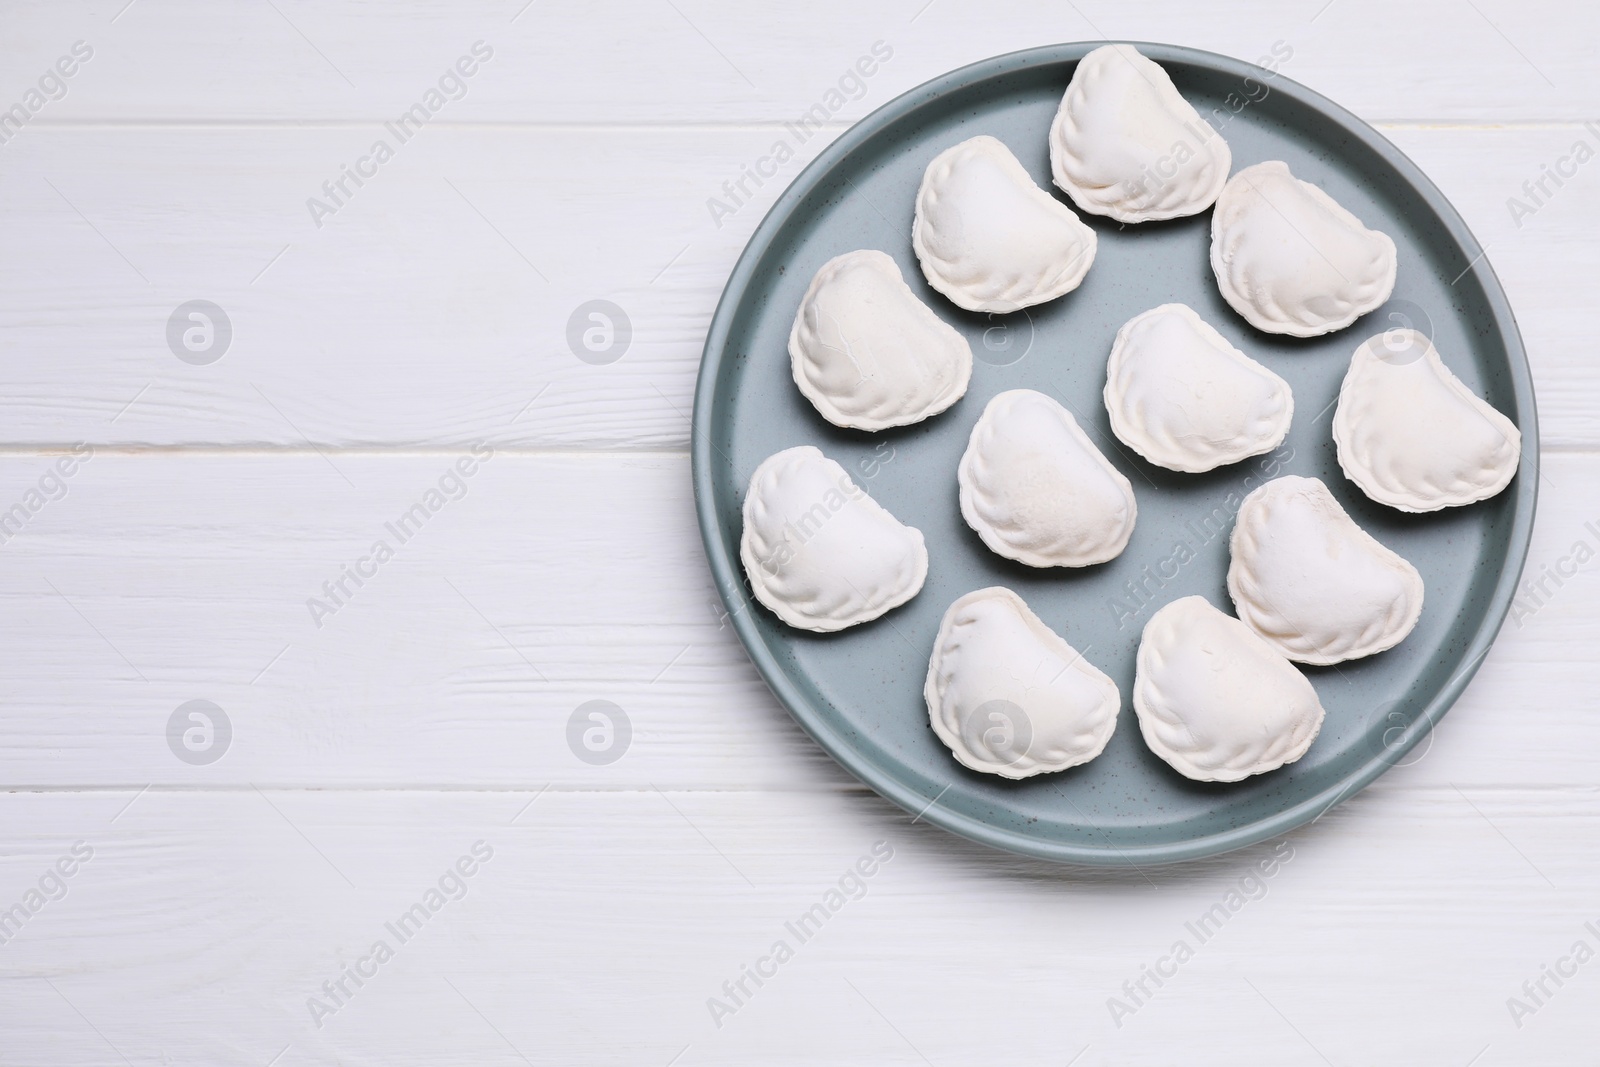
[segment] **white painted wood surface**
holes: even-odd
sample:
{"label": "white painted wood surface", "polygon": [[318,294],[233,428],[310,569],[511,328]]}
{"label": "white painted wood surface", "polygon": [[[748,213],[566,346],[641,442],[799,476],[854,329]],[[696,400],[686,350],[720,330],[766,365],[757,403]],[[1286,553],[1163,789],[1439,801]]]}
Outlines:
{"label": "white painted wood surface", "polygon": [[[717,612],[690,511],[687,415],[703,329],[742,241],[823,135],[719,228],[704,204],[879,40],[894,54],[835,115],[826,136],[928,76],[1013,47],[1102,36],[1170,40],[1253,60],[1279,40],[1295,50],[1284,70],[1383,127],[1450,195],[1481,238],[1517,309],[1538,378],[1547,472],[1529,574],[1599,549],[1600,393],[1591,322],[1600,279],[1600,171],[1586,166],[1532,216],[1515,220],[1505,202],[1581,138],[1596,146],[1595,8],[1557,3],[994,3],[748,5],[715,0],[649,0],[612,4],[113,1],[0,5],[0,110],[20,101],[78,40],[94,52],[0,149],[0,507],[27,511],[0,549],[0,1064],[1074,1063],[1558,1064],[1590,1062],[1600,962],[1526,993],[1581,940],[1600,950],[1600,722],[1594,710],[1600,581],[1590,563],[1506,629],[1477,679],[1418,759],[1287,841],[1172,870],[1071,871],[995,854],[912,820],[851,781],[774,704]],[[454,100],[318,228],[304,204],[480,40],[493,50]],[[320,627],[306,604],[479,443],[494,455]],[[625,307],[636,335],[620,362],[591,367],[566,349],[567,316],[596,297]],[[197,297],[225,308],[235,337],[220,362],[191,366],[167,350],[167,316]],[[598,698],[624,707],[635,731],[624,758],[603,767],[580,762],[565,740],[573,709]],[[196,698],[223,707],[233,732],[223,759],[193,766],[168,748],[168,717]],[[785,930],[880,841],[893,854],[805,944]],[[1106,1003],[1185,938],[1195,956],[1118,1026]],[[706,1004],[784,938],[796,951],[735,1013],[715,1020]],[[403,942],[386,927],[441,882],[464,889]],[[1247,902],[1202,946],[1186,926],[1243,885]],[[446,873],[478,843],[493,856],[458,882]]]}

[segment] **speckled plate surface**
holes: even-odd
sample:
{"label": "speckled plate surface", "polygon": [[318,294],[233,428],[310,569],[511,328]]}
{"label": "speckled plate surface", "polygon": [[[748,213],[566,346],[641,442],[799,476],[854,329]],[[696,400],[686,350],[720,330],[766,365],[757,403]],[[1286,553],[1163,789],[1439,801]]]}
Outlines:
{"label": "speckled plate surface", "polygon": [[[1208,263],[1210,214],[1133,228],[1085,214],[1100,236],[1097,258],[1082,287],[1062,299],[1006,317],[964,313],[926,285],[909,245],[914,196],[926,163],[941,150],[981,132],[1001,138],[1045,189],[1066,200],[1049,182],[1047,130],[1077,61],[1097,44],[1063,44],[1000,56],[944,75],[888,103],[845,133],[797,178],[758,228],[732,274],[709,331],[695,402],[692,462],[699,521],[713,574],[737,632],[769,686],[809,734],[853,774],[902,807],[952,831],[999,848],[1070,863],[1172,863],[1247,845],[1309,822],[1404,758],[1457,699],[1491,644],[1508,609],[1528,547],[1538,480],[1537,426],[1530,374],[1512,313],[1475,240],[1448,201],[1402,153],[1362,121],[1312,91],[1251,64],[1180,47],[1137,43],[1230,142],[1234,169],[1278,158],[1398,243],[1399,276],[1391,303],[1331,336],[1301,341],[1258,333],[1223,303]],[[1426,605],[1418,627],[1396,650],[1335,667],[1307,669],[1328,716],[1308,755],[1292,766],[1233,785],[1197,784],[1178,775],[1144,746],[1130,702],[1139,633],[1156,607],[1196,593],[1232,614],[1224,581],[1234,512],[1248,490],[1283,472],[1320,477],[1363,527],[1418,566],[1426,583]],[[1116,733],[1101,757],[1080,768],[1014,782],[965,770],[931,731],[921,691],[940,616],[958,595],[996,583],[1017,590],[1043,619],[1116,681],[1124,699]],[[819,446],[897,517],[925,532],[931,561],[926,588],[907,605],[874,622],[831,636],[791,630],[752,599],[738,559],[742,499],[750,473],[770,453],[802,443]],[[1482,504],[1418,517],[1372,503],[1340,473],[1330,433],[1332,406],[1353,349],[1368,336],[1399,323],[1430,332],[1453,372],[1517,423],[1525,439],[1521,469],[1505,493]],[[947,412],[916,426],[872,435],[832,427],[802,397],[791,379],[786,337],[807,282],[828,258],[858,248],[882,248],[929,306],[967,335],[978,358],[969,393]],[[973,424],[993,394],[1025,386],[1060,398],[1135,488],[1140,515],[1128,549],[1114,562],[1082,570],[1035,570],[990,554],[958,514],[956,468]],[[1236,345],[1290,382],[1296,403],[1293,427],[1279,452],[1196,476],[1148,465],[1114,440],[1100,396],[1116,329],[1134,314],[1171,300],[1190,304]]]}

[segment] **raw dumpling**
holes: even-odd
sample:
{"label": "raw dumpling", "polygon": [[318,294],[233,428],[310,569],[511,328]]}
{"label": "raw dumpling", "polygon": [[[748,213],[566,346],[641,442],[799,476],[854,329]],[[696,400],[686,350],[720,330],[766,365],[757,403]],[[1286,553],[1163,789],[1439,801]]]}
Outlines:
{"label": "raw dumpling", "polygon": [[1253,326],[1266,332],[1309,338],[1342,329],[1388,300],[1394,285],[1397,264],[1396,245],[1388,235],[1370,229],[1317,186],[1294,178],[1285,162],[1269,161],[1240,170],[1225,185],[1212,216],[1211,263],[1224,299]]}
{"label": "raw dumpling", "polygon": [[1519,469],[1521,432],[1506,416],[1472,393],[1444,364],[1430,339],[1418,331],[1398,328],[1368,339],[1356,351],[1341,388],[1332,429],[1341,468],[1371,499],[1406,512],[1428,512],[1485,500],[1501,492]]}
{"label": "raw dumpling", "polygon": [[1084,567],[1117,557],[1128,544],[1136,518],[1136,505],[1130,482],[1107,461],[1064,407],[1040,392],[1024,389],[1001,392],[989,402],[972,432],[958,469],[960,507],[965,520],[994,552],[1035,567]]}
{"label": "raw dumpling", "polygon": [[1237,619],[1224,614],[1198,595],[1175,600],[1158,611],[1145,626],[1138,652],[1133,702],[1144,740],[1155,753],[1189,779],[1232,782],[1295,762],[1306,752],[1322,725],[1324,711],[1310,682],[1281,653]]}
{"label": "raw dumpling", "polygon": [[993,586],[960,597],[945,612],[930,663],[924,691],[933,730],[962,764],[972,769],[1014,779],[1061,770],[1087,762],[1102,752],[1115,729],[1121,696],[1114,682],[1041,621],[1014,591]]}
{"label": "raw dumpling", "polygon": [[963,309],[1004,314],[1053,299],[1077,288],[1092,263],[1096,248],[1096,235],[1073,211],[1039,187],[1007,147],[992,136],[976,136],[941,153],[927,166],[917,197],[912,232],[913,246],[928,282]]}
{"label": "raw dumpling", "polygon": [[1240,620],[1291,660],[1323,666],[1374,654],[1395,646],[1410,633],[1420,617],[1424,595],[1422,577],[1410,563],[1369,535],[1344,511],[1322,480],[1287,475],[1267,483],[1244,498],[1231,539],[1231,561],[1226,582]]}
{"label": "raw dumpling", "polygon": [[946,409],[966,392],[974,359],[966,338],[940,319],[908,288],[894,259],[879,250],[859,250],[832,259],[818,271],[804,296],[792,328],[788,345],[795,383],[823,416],[835,425],[870,431],[915,423]]}
{"label": "raw dumpling", "polygon": [[757,599],[793,627],[828,633],[871,620],[908,601],[923,587],[929,561],[921,532],[898,521],[852,481],[844,468],[810,445],[787,449],[768,458],[754,471],[744,503],[741,559]]}
{"label": "raw dumpling", "polygon": [[1168,303],[1134,317],[1119,330],[1109,359],[1104,398],[1115,436],[1152,463],[1177,471],[1197,473],[1270,451],[1282,443],[1290,427],[1293,410],[1292,392],[1284,380],[1237,349],[1188,306]]}
{"label": "raw dumpling", "polygon": [[1227,181],[1232,159],[1228,145],[1178,92],[1165,70],[1129,44],[1099,46],[1079,61],[1050,130],[1050,152],[1054,183],[1068,194],[1080,209],[1131,224],[1197,214],[1213,204]]}

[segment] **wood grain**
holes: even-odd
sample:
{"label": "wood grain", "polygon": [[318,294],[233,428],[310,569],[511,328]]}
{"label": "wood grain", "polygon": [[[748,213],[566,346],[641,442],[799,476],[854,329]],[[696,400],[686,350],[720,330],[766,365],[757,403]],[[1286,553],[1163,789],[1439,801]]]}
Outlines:
{"label": "wood grain", "polygon": [[117,16],[123,2],[100,5],[38,1],[17,5],[6,54],[19,89],[78,38],[90,42],[97,53],[40,119],[90,121],[164,120],[339,121],[388,119],[411,105],[478,39],[495,53],[443,114],[452,121],[592,123],[739,122],[788,120],[814,104],[878,40],[895,52],[863,96],[838,111],[845,122],[940,73],[993,55],[1046,43],[1109,38],[1175,41],[1254,62],[1280,40],[1294,49],[1288,73],[1370,119],[1472,123],[1591,118],[1600,106],[1587,44],[1600,24],[1596,11],[1550,1],[1396,5],[1367,0],[1319,0],[1291,5],[1255,0],[1201,6],[1170,0],[1130,7],[1100,0],[1053,6],[1014,0],[977,4],[951,0],[902,0],[875,6],[835,0],[790,8],[701,0],[612,5],[413,0],[396,11],[288,0],[231,6],[220,13],[202,0],[138,4]]}
{"label": "wood grain", "polygon": [[[17,899],[78,840],[94,855],[0,952],[0,1008],[7,1021],[6,1063],[147,1063],[164,1058],[227,1064],[296,1063],[670,1063],[938,1062],[1171,1064],[1174,1047],[1212,1063],[1247,1030],[1255,1063],[1470,1062],[1559,1062],[1590,1033],[1583,972],[1517,1031],[1503,1002],[1581,936],[1595,918],[1593,863],[1570,842],[1600,831],[1594,790],[1396,790],[1383,783],[1287,840],[1175,869],[1072,871],[994,853],[918,823],[871,794],[633,792],[573,795],[418,791],[395,793],[253,790],[4,796],[0,902]],[[403,942],[388,928],[479,842],[493,854]],[[794,953],[761,988],[715,1020],[708,1002],[783,939]],[[1107,1003],[1184,940],[1193,956],[1117,1024]],[[803,943],[786,925],[819,904],[879,841],[893,855],[847,886]],[[320,992],[382,940],[394,955],[338,1004]],[[313,1018],[313,995],[338,1009]],[[1190,929],[1215,905],[1227,916]],[[1027,1019],[997,1036],[996,1019]]]}

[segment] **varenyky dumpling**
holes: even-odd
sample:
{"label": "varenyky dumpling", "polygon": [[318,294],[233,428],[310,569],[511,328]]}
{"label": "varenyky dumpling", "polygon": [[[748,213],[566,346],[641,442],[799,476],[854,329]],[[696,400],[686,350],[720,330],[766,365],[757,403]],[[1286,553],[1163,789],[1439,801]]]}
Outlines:
{"label": "varenyky dumpling", "polygon": [[828,633],[874,619],[911,599],[923,586],[929,561],[921,531],[904,525],[855,484],[843,468],[814,447],[800,446],[775,453],[753,473],[744,503],[740,557],[757,599],[792,627]]}
{"label": "varenyky dumpling", "polygon": [[1070,209],[1039,187],[1008,148],[993,136],[973,137],[939,154],[928,164],[918,192],[912,231],[913,246],[927,281],[957,305],[971,311],[1005,313],[1052,300],[1078,287],[1096,254],[1097,235]]}
{"label": "varenyky dumpling", "polygon": [[1050,154],[1054,181],[1081,210],[1131,224],[1197,214],[1215,202],[1228,178],[1232,157],[1226,142],[1179,93],[1165,70],[1129,44],[1096,47],[1078,63],[1050,130]]}
{"label": "varenyky dumpling", "polygon": [[1423,580],[1415,567],[1367,533],[1342,508],[1322,480],[1288,475],[1266,483],[1244,498],[1231,539],[1231,561],[1226,582],[1240,620],[1291,660],[1321,666],[1367,656],[1394,647],[1410,633],[1420,617],[1424,596]]}
{"label": "varenyky dumpling", "polygon": [[1266,332],[1306,338],[1340,330],[1387,301],[1394,286],[1397,264],[1396,245],[1388,235],[1370,229],[1316,185],[1295,178],[1283,161],[1268,161],[1241,170],[1228,181],[1216,203],[1212,219],[1211,263],[1224,299],[1253,326]]}
{"label": "varenyky dumpling", "polygon": [[1508,485],[1520,465],[1521,434],[1509,418],[1472,393],[1445,365],[1428,336],[1411,329],[1394,329],[1368,339],[1355,352],[1340,391],[1332,428],[1341,469],[1373,500],[1406,512],[1428,512],[1473,503],[1496,495]]}
{"label": "varenyky dumpling", "polygon": [[974,770],[1016,779],[1078,766],[1100,755],[1114,731],[1121,698],[1115,683],[1046,625],[1015,592],[1000,586],[964,594],[949,607],[941,623],[924,688],[932,728],[962,764]]}
{"label": "varenyky dumpling", "polygon": [[831,259],[815,274],[796,315],[788,345],[795,383],[823,416],[835,425],[870,431],[914,423],[945,410],[966,392],[974,360],[967,339],[933,313],[907,286],[895,261],[882,251],[860,249]]}
{"label": "varenyky dumpling", "polygon": [[1187,778],[1204,781],[1233,782],[1295,762],[1306,752],[1321,727],[1325,712],[1310,682],[1278,650],[1237,619],[1225,614],[1198,595],[1175,600],[1157,611],[1145,627],[1138,651],[1133,701],[1143,737],[1153,751]]}
{"label": "varenyky dumpling", "polygon": [[1293,412],[1293,393],[1283,379],[1237,349],[1187,305],[1167,303],[1130,319],[1118,332],[1108,364],[1104,400],[1115,436],[1150,462],[1172,470],[1199,473],[1273,450],[1288,434]]}
{"label": "varenyky dumpling", "polygon": [[1136,518],[1136,505],[1130,482],[1105,459],[1067,410],[1044,393],[1021,389],[999,393],[989,402],[974,428],[958,468],[961,515],[993,552],[1035,567],[1084,567],[1113,559],[1127,546]]}

